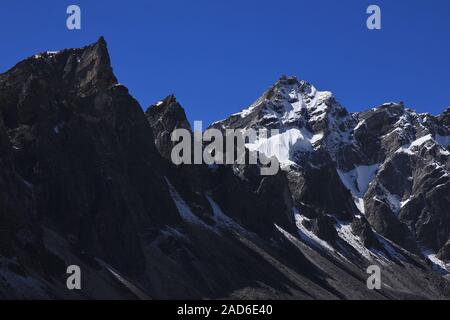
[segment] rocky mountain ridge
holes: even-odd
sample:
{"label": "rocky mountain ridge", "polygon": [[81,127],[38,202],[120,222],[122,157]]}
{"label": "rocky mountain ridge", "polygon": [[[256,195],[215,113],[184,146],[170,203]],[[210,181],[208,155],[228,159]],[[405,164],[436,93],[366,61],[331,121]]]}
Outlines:
{"label": "rocky mountain ridge", "polygon": [[[448,258],[449,217],[445,208],[449,200],[448,161],[449,109],[438,117],[417,114],[399,104],[389,104],[366,112],[349,114],[329,92],[319,92],[311,85],[292,77],[283,77],[247,110],[211,125],[218,129],[278,128],[283,145],[278,156],[282,169],[275,176],[261,176],[257,165],[175,165],[170,161],[171,133],[176,128],[191,129],[185,112],[173,95],[144,111],[114,75],[105,39],[100,38],[97,42],[84,48],[42,53],[21,62],[0,76],[0,290],[0,298],[153,299],[181,298],[296,299],[402,299],[413,298],[450,299],[450,285],[445,278]],[[382,268],[382,289],[373,291],[366,287],[366,268],[374,263]],[[75,264],[82,269],[82,290],[68,290],[66,286],[66,267]],[[272,141],[258,141],[248,150],[259,150]]]}
{"label": "rocky mountain ridge", "polygon": [[[299,194],[295,200],[300,203],[307,203],[315,207],[330,203],[323,213],[343,217],[342,212],[350,213],[354,216],[364,215],[377,232],[415,253],[429,249],[436,253],[447,243],[450,231],[447,206],[449,202],[449,132],[448,119],[450,108],[438,116],[417,113],[401,104],[389,103],[365,112],[349,113],[339,104],[330,92],[320,92],[307,82],[298,80],[294,77],[283,77],[249,108],[225,120],[212,124],[217,128],[257,128],[261,126],[273,127],[281,130],[281,149],[277,155],[293,183],[291,189],[295,199],[297,190],[306,189],[295,180],[300,176],[311,175],[311,171],[318,171],[311,185],[317,185],[317,191],[329,190],[328,194],[339,193],[348,199],[348,194],[341,190],[343,186],[349,190],[357,209],[346,199],[329,199],[322,193],[319,200],[305,198]],[[265,141],[249,147],[264,150]],[[304,195],[310,197],[311,191]]]}

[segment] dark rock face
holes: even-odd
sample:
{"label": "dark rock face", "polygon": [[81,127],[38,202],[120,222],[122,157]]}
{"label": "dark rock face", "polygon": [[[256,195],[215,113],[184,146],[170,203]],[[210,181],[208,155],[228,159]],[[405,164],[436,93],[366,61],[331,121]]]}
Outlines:
{"label": "dark rock face", "polygon": [[172,95],[167,97],[157,104],[149,107],[146,112],[146,116],[152,127],[152,130],[155,137],[155,144],[160,154],[165,158],[170,160],[171,151],[174,144],[171,141],[171,135],[174,129],[185,129],[191,132],[193,132],[183,109],[176,100],[175,96]]}
{"label": "dark rock face", "polygon": [[311,227],[311,231],[313,231],[319,238],[328,242],[334,242],[338,239],[338,235],[335,228],[335,223],[334,219],[333,219],[328,216],[321,216],[316,219],[314,219],[312,224]]}
{"label": "dark rock face", "polygon": [[0,214],[1,236],[0,245],[1,251],[5,256],[13,256],[13,248],[18,244],[15,242],[20,240],[20,236],[28,237],[31,243],[39,238],[39,229],[35,226],[36,213],[32,198],[33,196],[29,183],[22,179],[15,169],[12,154],[12,149],[6,134],[5,128],[2,120],[0,117],[0,187],[2,191],[0,194]]}
{"label": "dark rock face", "polygon": [[[317,215],[326,215],[331,214],[342,220],[351,220],[354,214],[358,212],[349,192],[342,183],[336,171],[336,167],[329,158],[325,157],[326,160],[317,160],[320,156],[320,151],[316,154],[308,156],[307,165],[292,170],[287,174],[290,185],[290,189],[296,202],[301,203],[306,203],[310,208],[313,207]],[[309,165],[310,162],[318,164],[313,166]]]}
{"label": "dark rock face", "polygon": [[144,260],[140,240],[140,234],[168,223],[177,223],[178,216],[162,177],[159,173],[160,157],[151,139],[152,133],[138,104],[128,93],[126,88],[118,84],[113,74],[105,42],[102,38],[96,43],[83,49],[67,50],[54,54],[47,53],[25,60],[0,77],[0,108],[13,148],[10,158],[17,159],[18,170],[36,199],[37,216],[52,228],[56,228],[65,234],[75,248],[91,253],[131,273],[143,272]]}
{"label": "dark rock face", "polygon": [[[295,232],[292,210],[293,208],[293,202],[289,190],[287,180],[283,173],[272,176],[263,177],[259,175],[259,169],[255,166],[233,166],[216,171],[212,178],[215,186],[213,193],[219,205],[235,219],[249,230],[269,237],[275,230],[275,224],[287,230]],[[235,175],[238,170],[239,176]]]}
{"label": "dark rock face", "polygon": [[378,248],[382,247],[375,235],[370,225],[366,219],[362,218],[356,218],[352,221],[351,228],[352,228],[352,232],[360,238],[365,247],[370,248]]}
{"label": "dark rock face", "polygon": [[446,262],[450,262],[450,239],[442,248],[438,254],[438,257],[442,260]]}
{"label": "dark rock face", "polygon": [[[321,299],[355,299],[450,298],[450,284],[427,265],[425,260],[406,251],[420,252],[419,243],[435,250],[442,261],[448,261],[448,159],[449,111],[439,116],[418,115],[401,105],[391,104],[360,114],[349,114],[329,92],[319,92],[312,85],[292,77],[283,77],[247,110],[211,126],[220,129],[279,129],[286,148],[279,154],[281,170],[274,176],[260,176],[260,165],[174,165],[169,158],[173,145],[170,136],[174,129],[191,130],[185,111],[172,95],[144,111],[113,74],[105,40],[101,37],[97,42],[84,48],[42,53],[21,62],[0,77],[0,298],[43,298],[146,299],[150,298]],[[388,284],[379,291],[366,290],[366,267],[371,264],[383,265],[383,282]],[[73,264],[80,265],[83,273],[83,291],[73,292],[66,289],[66,267]]]}

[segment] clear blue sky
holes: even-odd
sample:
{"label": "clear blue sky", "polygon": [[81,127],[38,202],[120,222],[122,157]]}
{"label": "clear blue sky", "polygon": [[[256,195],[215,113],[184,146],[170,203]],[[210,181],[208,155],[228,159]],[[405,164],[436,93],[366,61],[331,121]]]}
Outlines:
{"label": "clear blue sky", "polygon": [[[0,72],[6,71],[20,60],[41,51],[83,46],[104,35],[108,43],[115,72],[120,82],[126,85],[144,108],[171,93],[175,93],[187,112],[190,120],[202,120],[207,123],[221,119],[249,105],[282,74],[295,75],[312,83],[319,89],[332,91],[349,111],[360,111],[388,101],[403,101],[410,107],[422,112],[441,113],[450,103],[450,1],[446,0],[256,0],[157,0],[137,1],[75,0],[71,1],[51,0],[30,1],[15,0],[0,2],[0,24],[1,46]],[[70,31],[66,29],[66,7],[71,4],[78,4],[82,10],[82,31]],[[371,4],[378,4],[382,10],[382,31],[369,31],[366,27],[366,8]]]}

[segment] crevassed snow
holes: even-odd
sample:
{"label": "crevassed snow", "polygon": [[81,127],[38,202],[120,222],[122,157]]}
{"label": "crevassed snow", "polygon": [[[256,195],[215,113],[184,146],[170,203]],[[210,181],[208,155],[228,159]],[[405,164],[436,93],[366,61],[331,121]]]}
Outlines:
{"label": "crevassed snow", "polygon": [[245,144],[250,151],[257,151],[269,158],[276,157],[280,163],[283,170],[290,165],[295,164],[293,157],[297,151],[312,151],[313,147],[312,144],[320,139],[324,135],[320,135],[313,136],[309,131],[304,128],[299,129],[295,128],[291,128],[277,135],[264,139],[259,139],[254,143]]}
{"label": "crevassed snow", "polygon": [[373,180],[377,171],[379,170],[380,164],[376,164],[368,166],[358,166],[354,169],[348,172],[344,172],[338,169],[337,171],[340,178],[343,183],[346,187],[351,193],[353,197],[355,203],[359,210],[364,214],[364,203],[363,199],[364,195],[367,191],[370,184]]}

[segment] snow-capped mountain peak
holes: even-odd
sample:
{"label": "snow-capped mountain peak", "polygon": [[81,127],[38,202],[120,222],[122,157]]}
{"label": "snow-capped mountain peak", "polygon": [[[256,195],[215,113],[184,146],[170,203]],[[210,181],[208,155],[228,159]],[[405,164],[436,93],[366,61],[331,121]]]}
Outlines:
{"label": "snow-capped mountain peak", "polygon": [[299,122],[303,123],[308,119],[315,121],[323,119],[329,107],[327,104],[333,97],[332,93],[327,91],[319,91],[311,84],[303,80],[299,80],[295,77],[283,76],[248,108],[232,116],[243,118],[258,118],[258,122],[252,121],[245,121],[247,128],[262,124],[266,127],[282,128],[284,126],[294,125],[298,126]]}
{"label": "snow-capped mountain peak", "polygon": [[[418,113],[405,107],[403,103],[390,102],[363,112],[349,113],[330,92],[317,90],[312,84],[294,77],[283,76],[252,105],[247,109],[213,125],[223,129],[273,128],[281,130],[279,135],[246,146],[250,149],[265,153],[269,156],[276,156],[290,181],[295,202],[332,216],[340,215],[347,219],[364,214],[376,232],[412,251],[419,252],[422,245],[437,252],[447,242],[450,231],[450,216],[441,213],[437,215],[433,211],[437,201],[442,208],[450,204],[448,197],[439,196],[443,191],[450,195],[450,151],[449,110],[438,116]],[[348,196],[341,198],[340,210],[335,198],[337,193],[344,193],[348,190]],[[431,228],[440,236],[430,236],[425,228]],[[311,194],[313,189],[323,193],[316,196]],[[419,208],[427,208],[418,216],[416,212]],[[435,221],[426,226],[427,218]]]}

